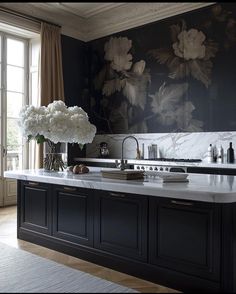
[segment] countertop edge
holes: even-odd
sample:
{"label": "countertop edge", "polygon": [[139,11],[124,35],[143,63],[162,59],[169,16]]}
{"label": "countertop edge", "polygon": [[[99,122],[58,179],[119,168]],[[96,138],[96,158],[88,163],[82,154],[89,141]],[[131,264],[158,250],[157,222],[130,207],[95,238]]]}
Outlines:
{"label": "countertop edge", "polygon": [[[28,174],[22,170],[21,173],[7,171],[4,174],[5,177],[18,180],[31,181],[35,181],[44,183],[85,188],[126,193],[158,197],[162,197],[178,199],[214,203],[236,203],[236,195],[235,191],[225,191],[214,192],[188,189],[188,183],[170,183],[166,184],[158,182],[158,185],[153,184],[153,182],[136,180],[129,181],[108,179],[99,177],[92,179],[86,179],[86,175],[77,175],[69,174],[66,172],[60,172],[61,177],[58,177],[58,173],[46,173],[45,175],[35,174]],[[178,190],[178,184],[182,189]],[[186,186],[186,190],[182,188]],[[74,178],[67,178],[72,177]]]}

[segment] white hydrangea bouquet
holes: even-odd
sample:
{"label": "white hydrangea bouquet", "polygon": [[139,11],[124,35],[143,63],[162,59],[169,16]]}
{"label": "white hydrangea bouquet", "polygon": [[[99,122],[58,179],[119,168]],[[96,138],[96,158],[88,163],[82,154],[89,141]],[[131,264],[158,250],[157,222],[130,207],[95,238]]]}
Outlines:
{"label": "white hydrangea bouquet", "polygon": [[[96,127],[92,124],[89,121],[87,113],[80,107],[76,106],[71,107],[67,107],[64,102],[60,100],[56,100],[47,106],[36,107],[31,105],[26,105],[21,109],[20,114],[19,125],[23,135],[29,140],[35,139],[39,143],[48,142],[48,145],[51,149],[51,154],[53,154],[55,150],[55,144],[59,142],[62,143],[78,143],[82,149],[84,144],[90,143],[92,142],[96,132]],[[59,170],[60,167],[63,171],[63,166],[60,166],[62,162],[54,162],[56,157],[52,155],[44,160],[45,169]]]}

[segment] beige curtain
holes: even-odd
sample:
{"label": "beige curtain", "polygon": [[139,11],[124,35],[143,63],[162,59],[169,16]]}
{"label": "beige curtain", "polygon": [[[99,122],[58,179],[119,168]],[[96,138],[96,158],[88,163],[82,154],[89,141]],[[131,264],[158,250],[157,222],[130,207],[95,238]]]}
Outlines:
{"label": "beige curtain", "polygon": [[[46,106],[55,100],[60,100],[64,101],[64,87],[63,76],[62,63],[61,40],[61,28],[47,23],[41,22],[41,56],[40,69],[41,91],[41,106]],[[39,159],[39,167],[43,167],[43,146],[40,146]]]}
{"label": "beige curtain", "polygon": [[46,106],[55,100],[60,100],[64,101],[64,88],[63,77],[62,64],[61,41],[61,28],[53,25],[42,22],[41,25],[41,105]]}

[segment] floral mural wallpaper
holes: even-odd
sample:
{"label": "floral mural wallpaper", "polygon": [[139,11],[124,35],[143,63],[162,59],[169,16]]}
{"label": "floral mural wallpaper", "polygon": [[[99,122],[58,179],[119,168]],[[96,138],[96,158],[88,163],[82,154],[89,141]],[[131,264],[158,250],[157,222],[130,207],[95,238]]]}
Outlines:
{"label": "floral mural wallpaper", "polygon": [[99,134],[178,132],[225,131],[236,131],[236,8],[233,3],[223,4],[218,3],[211,6],[115,34],[89,43],[90,69],[90,119],[97,127]]}

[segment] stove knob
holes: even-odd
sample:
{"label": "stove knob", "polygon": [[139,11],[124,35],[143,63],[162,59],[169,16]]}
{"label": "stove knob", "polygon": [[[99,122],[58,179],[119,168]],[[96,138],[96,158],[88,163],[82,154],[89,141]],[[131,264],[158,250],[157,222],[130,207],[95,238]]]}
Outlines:
{"label": "stove knob", "polygon": [[143,171],[145,169],[143,165],[141,168]]}
{"label": "stove knob", "polygon": [[165,170],[168,171],[168,168],[166,166]]}
{"label": "stove knob", "polygon": [[153,169],[156,171],[158,171],[158,168],[156,167]]}
{"label": "stove knob", "polygon": [[138,171],[140,168],[140,166],[137,166]]}
{"label": "stove knob", "polygon": [[154,169],[152,167],[148,167],[150,168],[148,169],[152,171]]}
{"label": "stove knob", "polygon": [[163,171],[163,168],[161,166],[160,171]]}

